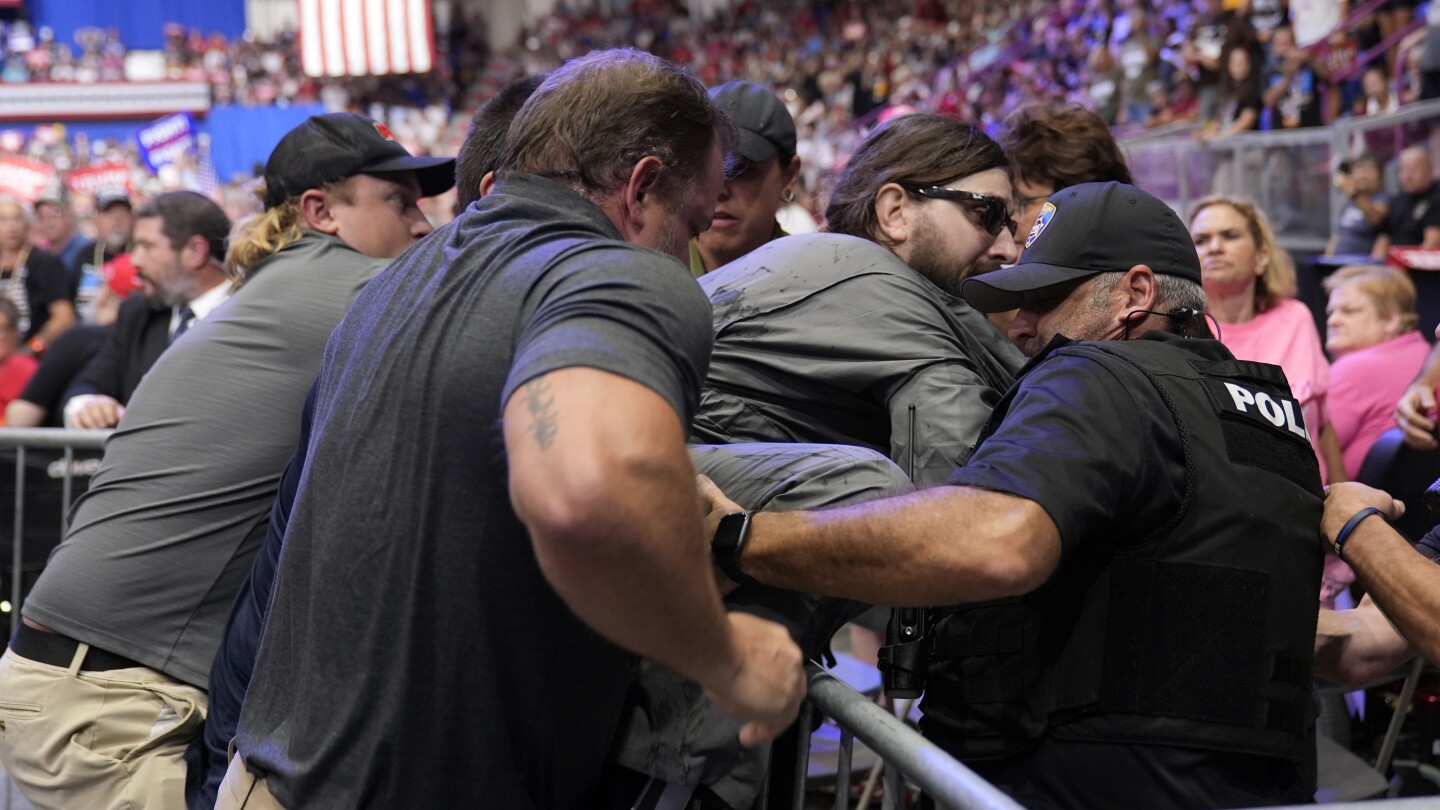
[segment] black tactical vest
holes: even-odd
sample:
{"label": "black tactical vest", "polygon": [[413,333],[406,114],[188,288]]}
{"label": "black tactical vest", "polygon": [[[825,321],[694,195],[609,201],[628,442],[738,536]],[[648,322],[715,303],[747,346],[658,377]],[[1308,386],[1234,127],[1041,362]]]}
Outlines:
{"label": "black tactical vest", "polygon": [[[923,731],[958,758],[982,759],[1021,753],[1047,735],[1059,739],[1185,746],[1303,760],[1314,757],[1313,741],[1305,745],[1311,722],[1311,669],[1323,551],[1318,537],[1323,495],[1318,469],[1300,411],[1278,366],[1201,356],[1172,339],[1054,344],[1045,353],[1084,356],[1111,367],[1127,365],[1143,373],[1171,414],[1185,461],[1185,496],[1170,519],[1160,527],[1136,527],[1137,535],[1105,536],[1087,536],[1043,587],[1024,597],[935,610]],[[980,442],[1003,420],[1012,395],[1002,400]]]}

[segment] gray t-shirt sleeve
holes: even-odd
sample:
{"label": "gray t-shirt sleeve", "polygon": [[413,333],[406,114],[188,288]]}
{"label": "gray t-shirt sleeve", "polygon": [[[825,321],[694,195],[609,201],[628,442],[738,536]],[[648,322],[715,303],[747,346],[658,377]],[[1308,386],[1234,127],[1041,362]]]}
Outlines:
{"label": "gray t-shirt sleeve", "polygon": [[710,303],[682,266],[652,251],[621,246],[607,246],[579,252],[561,261],[537,283],[530,297],[534,311],[518,336],[513,363],[502,393],[501,408],[520,385],[538,376],[567,367],[590,367],[622,376],[654,390],[674,408],[684,424],[689,424],[697,408],[700,388],[707,370],[712,342]]}

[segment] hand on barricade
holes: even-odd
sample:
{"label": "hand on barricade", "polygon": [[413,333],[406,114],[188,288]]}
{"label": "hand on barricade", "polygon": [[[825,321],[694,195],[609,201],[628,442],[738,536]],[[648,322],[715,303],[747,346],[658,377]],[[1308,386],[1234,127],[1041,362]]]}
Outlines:
{"label": "hand on barricade", "polygon": [[739,733],[740,744],[750,747],[777,736],[793,722],[806,692],[806,683],[801,652],[786,629],[778,624],[745,613],[729,613],[731,637],[740,654],[741,664],[722,684],[704,684],[707,696],[725,712],[745,722]]}
{"label": "hand on barricade", "polygon": [[81,407],[69,415],[67,427],[79,429],[106,429],[116,427],[124,413],[124,406],[113,398],[102,395],[95,395]]}

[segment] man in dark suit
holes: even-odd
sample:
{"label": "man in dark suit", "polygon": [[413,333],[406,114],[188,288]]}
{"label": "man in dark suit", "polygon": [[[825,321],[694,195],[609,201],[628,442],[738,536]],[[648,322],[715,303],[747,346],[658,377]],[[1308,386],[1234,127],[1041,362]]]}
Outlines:
{"label": "man in dark suit", "polygon": [[124,302],[108,342],[68,388],[64,410],[67,428],[111,428],[117,425],[129,398],[158,356],[188,329],[229,297],[232,286],[222,266],[230,224],[222,209],[210,199],[191,191],[176,191],[158,196],[137,211],[132,258],[141,282],[142,295]]}

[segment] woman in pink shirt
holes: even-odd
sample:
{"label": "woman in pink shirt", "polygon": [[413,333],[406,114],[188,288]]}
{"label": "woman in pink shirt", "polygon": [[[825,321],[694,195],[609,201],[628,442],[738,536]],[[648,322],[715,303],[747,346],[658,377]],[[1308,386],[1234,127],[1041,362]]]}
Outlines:
{"label": "woman in pink shirt", "polygon": [[1429,344],[1417,330],[1416,289],[1406,274],[1398,269],[1381,266],[1355,265],[1339,269],[1323,282],[1328,294],[1326,347],[1334,359],[1329,396],[1330,418],[1342,451],[1347,477],[1354,479],[1374,441],[1394,424],[1393,413],[1398,400],[1419,371],[1429,351]]}
{"label": "woman in pink shirt", "polygon": [[1293,261],[1275,241],[1272,229],[1261,210],[1246,201],[1225,197],[1212,197],[1201,200],[1191,215],[1191,232],[1202,266],[1202,283],[1209,300],[1209,311],[1219,324],[1221,341],[1238,359],[1264,362],[1280,366],[1302,411],[1326,483],[1345,480],[1341,453],[1328,419],[1327,396],[1330,386],[1330,369],[1310,309],[1293,298],[1297,287]]}

